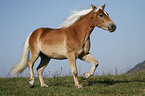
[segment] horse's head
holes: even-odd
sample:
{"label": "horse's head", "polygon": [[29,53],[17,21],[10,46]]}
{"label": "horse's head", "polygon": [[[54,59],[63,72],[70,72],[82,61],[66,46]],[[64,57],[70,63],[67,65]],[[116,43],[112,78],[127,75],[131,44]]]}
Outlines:
{"label": "horse's head", "polygon": [[105,4],[101,7],[94,7],[96,6],[92,5],[92,10],[93,8],[92,12],[94,13],[93,19],[94,17],[94,24],[95,22],[94,26],[96,26],[105,30],[107,30],[111,32],[114,32],[116,28],[116,26],[113,22],[109,17],[109,14],[108,13],[104,11],[105,5]]}

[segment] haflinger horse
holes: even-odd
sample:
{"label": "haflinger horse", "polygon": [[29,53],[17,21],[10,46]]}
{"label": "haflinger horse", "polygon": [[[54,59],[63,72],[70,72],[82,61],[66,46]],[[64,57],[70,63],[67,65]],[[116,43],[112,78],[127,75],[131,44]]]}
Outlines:
{"label": "haflinger horse", "polygon": [[[12,74],[16,75],[14,74],[20,73],[25,70],[27,66],[29,67],[30,75],[30,79],[29,86],[32,87],[34,86],[34,78],[33,67],[34,63],[40,55],[41,61],[37,69],[38,74],[41,85],[41,87],[49,87],[44,82],[42,75],[44,69],[48,64],[51,58],[52,59],[60,59],[60,60],[64,59],[68,59],[73,77],[74,77],[75,86],[81,87],[82,86],[79,82],[77,76],[76,59],[78,58],[82,60],[93,64],[92,69],[88,72],[83,75],[84,78],[87,78],[93,75],[98,65],[98,61],[89,53],[90,47],[90,35],[96,26],[105,30],[107,30],[111,32],[115,32],[116,26],[113,22],[109,17],[108,13],[104,11],[105,5],[105,4],[101,7],[97,7],[93,5],[92,5],[90,9],[86,9],[78,11],[76,11],[68,18],[62,23],[62,27],[58,29],[46,28],[39,28],[37,29],[29,35],[25,42],[23,50],[22,58],[19,64],[18,64],[13,67],[12,66],[13,71]],[[31,57],[29,61],[29,54],[31,51]]]}

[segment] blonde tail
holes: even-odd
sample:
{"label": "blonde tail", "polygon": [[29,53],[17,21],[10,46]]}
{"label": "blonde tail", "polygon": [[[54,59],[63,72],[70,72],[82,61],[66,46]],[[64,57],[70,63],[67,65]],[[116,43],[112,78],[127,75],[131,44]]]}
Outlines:
{"label": "blonde tail", "polygon": [[10,69],[14,70],[12,72],[13,75],[15,75],[24,71],[27,67],[27,65],[29,58],[30,51],[29,46],[29,41],[28,43],[29,40],[29,36],[25,42],[23,49],[23,52],[21,61]]}

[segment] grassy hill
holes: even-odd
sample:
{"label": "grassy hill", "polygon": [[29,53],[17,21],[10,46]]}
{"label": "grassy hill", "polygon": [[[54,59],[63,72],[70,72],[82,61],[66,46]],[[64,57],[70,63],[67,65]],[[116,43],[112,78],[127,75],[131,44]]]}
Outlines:
{"label": "grassy hill", "polygon": [[132,76],[128,74],[117,75],[111,76],[113,75],[104,76],[106,75],[100,76],[96,76],[88,78],[90,79],[84,80],[80,77],[79,76],[79,81],[82,82],[83,86],[83,88],[79,89],[78,88],[74,86],[73,77],[69,76],[61,77],[48,78],[44,78],[45,82],[50,86],[48,88],[44,88],[40,87],[39,81],[38,78],[35,78],[35,87],[33,88],[29,88],[28,84],[29,80],[29,78],[18,77],[12,78],[0,78],[0,96],[101,96],[109,96],[114,95],[121,96],[119,95],[128,96],[133,96],[131,95],[137,96],[141,96],[145,95],[145,73],[139,73],[133,76]]}
{"label": "grassy hill", "polygon": [[135,66],[135,67],[128,71],[128,73],[135,74],[139,72],[145,72],[145,61],[144,61],[140,63]]}

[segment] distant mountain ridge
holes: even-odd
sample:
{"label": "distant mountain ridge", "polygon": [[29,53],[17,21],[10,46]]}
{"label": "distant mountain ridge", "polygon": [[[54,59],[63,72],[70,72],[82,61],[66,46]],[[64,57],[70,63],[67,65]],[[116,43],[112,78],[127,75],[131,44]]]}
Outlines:
{"label": "distant mountain ridge", "polygon": [[133,68],[128,71],[127,73],[135,74],[139,72],[145,72],[145,61],[142,62],[138,64]]}

